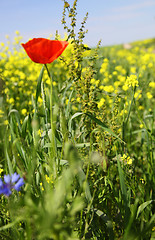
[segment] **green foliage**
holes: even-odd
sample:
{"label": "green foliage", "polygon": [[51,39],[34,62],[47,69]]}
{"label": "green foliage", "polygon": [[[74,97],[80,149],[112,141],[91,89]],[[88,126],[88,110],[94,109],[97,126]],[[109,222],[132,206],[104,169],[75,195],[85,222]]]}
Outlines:
{"label": "green foliage", "polygon": [[[1,47],[0,58],[0,72],[3,83],[0,87],[1,96],[0,101],[0,176],[17,172],[24,178],[25,184],[20,192],[14,192],[8,198],[0,194],[0,239],[103,239],[146,240],[154,238],[154,224],[155,220],[154,209],[155,164],[154,159],[154,98],[155,56],[153,52],[154,40],[147,40],[133,43],[126,49],[124,45],[100,48],[100,41],[95,50],[91,49],[83,43],[86,32],[85,27],[88,13],[83,20],[78,31],[77,28],[77,1],[75,0],[72,6],[65,0],[62,19],[62,23],[67,33],[67,39],[70,44],[60,58],[49,65],[42,66],[31,62],[17,44],[12,53]],[[55,39],[60,39],[57,33]]]}

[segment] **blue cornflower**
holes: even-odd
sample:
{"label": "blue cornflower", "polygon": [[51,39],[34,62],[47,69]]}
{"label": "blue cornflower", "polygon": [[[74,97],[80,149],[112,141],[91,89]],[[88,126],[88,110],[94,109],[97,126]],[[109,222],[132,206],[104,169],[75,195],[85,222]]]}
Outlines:
{"label": "blue cornflower", "polygon": [[20,178],[20,175],[15,172],[14,174],[10,175],[4,175],[4,184],[1,178],[0,179],[0,194],[6,194],[4,195],[8,196],[13,192],[10,190],[14,189],[18,191],[20,191],[21,186],[25,183],[24,182],[23,178]]}
{"label": "blue cornflower", "polygon": [[0,179],[0,194],[4,193],[3,192],[3,182],[1,178]]}

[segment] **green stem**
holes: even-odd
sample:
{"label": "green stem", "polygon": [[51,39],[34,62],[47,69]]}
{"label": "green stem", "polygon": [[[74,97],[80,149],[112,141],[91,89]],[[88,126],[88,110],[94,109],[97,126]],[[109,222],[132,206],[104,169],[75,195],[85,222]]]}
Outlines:
{"label": "green stem", "polygon": [[136,85],[133,90],[133,92],[131,102],[128,113],[128,116],[127,116],[125,124],[127,124],[131,111],[131,108],[133,104],[135,91],[136,91]]}
{"label": "green stem", "polygon": [[[127,117],[125,121],[123,119],[122,132],[122,139],[125,143],[126,138],[125,140],[125,133],[128,121],[130,116],[131,110],[134,100],[134,96],[136,89],[136,85],[133,90],[132,96],[131,99],[131,104],[130,104],[128,113]],[[124,143],[122,143],[122,147],[123,145],[122,149],[124,149]]]}
{"label": "green stem", "polygon": [[50,136],[51,144],[51,148],[50,153],[51,163],[53,163],[52,168],[54,171],[55,178],[57,174],[56,167],[56,148],[55,133],[53,121],[53,82],[52,77],[46,64],[45,63],[45,67],[46,69],[51,82],[50,95],[50,115],[51,131]]}
{"label": "green stem", "polygon": [[50,96],[50,113],[51,127],[52,129],[53,121],[53,108],[52,110],[53,106],[53,81],[50,73],[48,68],[46,64],[45,63],[45,67],[47,71],[48,75],[49,79],[50,78],[51,83],[51,87],[50,91],[51,89]]}

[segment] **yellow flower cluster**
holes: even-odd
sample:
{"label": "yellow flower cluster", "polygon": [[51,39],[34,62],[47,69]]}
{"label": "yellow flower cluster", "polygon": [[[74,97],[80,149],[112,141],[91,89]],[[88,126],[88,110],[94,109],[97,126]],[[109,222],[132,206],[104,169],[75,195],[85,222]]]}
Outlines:
{"label": "yellow flower cluster", "polygon": [[148,99],[152,99],[153,97],[153,95],[149,92],[146,93]]}
{"label": "yellow flower cluster", "polygon": [[100,73],[105,73],[107,71],[109,63],[109,60],[106,58],[105,58],[101,66]]}
{"label": "yellow flower cluster", "polygon": [[123,154],[123,156],[121,158],[122,161],[127,164],[130,165],[132,164],[132,159],[130,158],[131,157],[125,154]]}
{"label": "yellow flower cluster", "polygon": [[53,184],[53,176],[51,174],[50,178],[48,175],[45,175],[45,180],[46,178],[47,183],[49,183]]}
{"label": "yellow flower cluster", "polygon": [[98,108],[100,108],[104,105],[105,101],[104,97],[103,99],[102,97],[98,103]]}
{"label": "yellow flower cluster", "polygon": [[136,75],[131,75],[129,76],[128,76],[124,85],[126,88],[133,87],[134,89],[136,85],[138,87],[139,86],[138,82],[137,77]]}
{"label": "yellow flower cluster", "polygon": [[[107,116],[111,113],[114,106],[115,98],[117,95],[121,95],[118,110],[117,108],[118,115],[122,122],[122,117],[128,113],[129,103],[129,95],[127,90],[130,90],[136,86],[140,86],[135,92],[134,98],[137,103],[138,110],[142,112],[145,108],[146,102],[142,100],[146,98],[150,105],[150,109],[153,109],[154,99],[154,91],[155,85],[154,81],[155,71],[155,55],[152,48],[145,48],[145,43],[139,42],[136,44],[132,44],[130,49],[111,47],[100,51],[102,57],[104,58],[97,70],[97,75],[92,77],[89,80],[89,96],[87,100],[87,104],[88,106],[93,98],[92,104],[97,107],[98,115],[102,114],[103,106]],[[10,45],[9,36],[6,36],[8,44],[0,43],[0,72],[3,76],[5,84],[5,87],[3,91],[6,99],[8,110],[11,108],[16,108],[20,113],[22,118],[26,117],[29,113],[33,113],[33,101],[35,98],[37,81],[42,65],[34,63],[28,58],[24,51],[19,45],[22,38],[17,30],[13,46]],[[71,78],[71,73],[67,67],[67,65],[74,63],[75,71],[78,67],[77,59],[75,59],[74,48],[73,44],[69,44],[62,56],[55,61],[50,65],[52,70],[53,80],[53,87],[56,91],[62,88],[64,82]],[[77,91],[74,91],[70,100],[73,112],[79,110],[83,100]],[[82,93],[85,94],[85,84],[81,85],[81,82],[84,83],[89,71],[87,60],[83,60],[87,63],[82,65],[81,77],[78,86]],[[45,93],[49,94],[49,89],[51,82],[46,71],[44,71],[43,80]],[[39,96],[38,101],[38,106],[43,107],[43,96]],[[67,106],[70,93],[65,96],[64,101]],[[91,51],[87,51],[82,54],[87,57],[91,54]],[[71,90],[76,90],[74,82],[70,89]],[[3,116],[3,112],[0,110],[0,116]],[[6,120],[5,124],[7,125],[8,121]],[[65,60],[61,61],[61,57]]]}
{"label": "yellow flower cluster", "polygon": [[114,87],[111,85],[107,85],[109,86],[106,86],[102,89],[105,91],[109,93],[112,93],[114,91]]}
{"label": "yellow flower cluster", "polygon": [[[48,184],[53,184],[53,176],[51,174],[50,177],[47,175],[45,175],[45,179]],[[40,187],[43,192],[45,190],[43,186],[43,184],[44,183],[40,182]]]}
{"label": "yellow flower cluster", "polygon": [[155,88],[155,82],[150,82],[149,85],[150,86],[148,87]]}
{"label": "yellow flower cluster", "polygon": [[43,132],[43,130],[39,129],[38,132],[37,132],[39,137],[41,137],[41,136]]}
{"label": "yellow flower cluster", "polygon": [[92,79],[91,80],[91,84],[92,84],[98,87],[100,82],[100,80],[95,80],[94,78]]}

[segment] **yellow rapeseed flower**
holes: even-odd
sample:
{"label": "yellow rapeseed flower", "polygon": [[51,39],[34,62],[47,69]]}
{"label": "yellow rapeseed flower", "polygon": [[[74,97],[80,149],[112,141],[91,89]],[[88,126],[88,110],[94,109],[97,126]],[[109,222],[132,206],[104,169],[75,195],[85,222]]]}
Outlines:
{"label": "yellow rapeseed flower", "polygon": [[135,74],[136,72],[136,67],[131,67],[130,70],[131,73]]}
{"label": "yellow rapeseed flower", "polygon": [[9,123],[8,119],[7,121],[6,119],[4,122],[4,125],[8,125]]}
{"label": "yellow rapeseed flower", "polygon": [[148,87],[155,88],[155,82],[150,82],[149,85],[150,86]]}
{"label": "yellow rapeseed flower", "polygon": [[111,93],[114,92],[114,87],[111,85],[106,86],[104,87],[104,91]]}
{"label": "yellow rapeseed flower", "polygon": [[153,63],[151,61],[148,65],[149,68],[152,68],[153,67]]}
{"label": "yellow rapeseed flower", "polygon": [[11,98],[7,100],[8,103],[13,104],[14,103],[14,99],[12,98]]}
{"label": "yellow rapeseed flower", "polygon": [[153,97],[151,93],[149,92],[146,93],[148,99],[152,99]]}
{"label": "yellow rapeseed flower", "polygon": [[144,110],[144,106],[141,106],[141,105],[137,108],[140,110]]}
{"label": "yellow rapeseed flower", "polygon": [[141,122],[140,127],[141,129],[145,127],[144,126]]}
{"label": "yellow rapeseed flower", "polygon": [[68,105],[69,99],[66,99],[65,103],[66,101],[66,105]]}
{"label": "yellow rapeseed flower", "polygon": [[125,91],[127,91],[129,88],[126,84],[122,86],[122,89]]}
{"label": "yellow rapeseed flower", "polygon": [[46,82],[46,84],[50,85],[51,84],[51,80],[49,79],[47,79]]}
{"label": "yellow rapeseed flower", "polygon": [[92,83],[90,84],[95,84],[95,80],[96,81],[93,77],[90,82]]}
{"label": "yellow rapeseed flower", "polygon": [[115,81],[114,84],[114,85],[117,89],[120,85],[122,83],[119,81]]}
{"label": "yellow rapeseed flower", "polygon": [[41,137],[41,136],[43,132],[43,130],[39,129],[37,132],[40,137]]}
{"label": "yellow rapeseed flower", "polygon": [[131,157],[125,154],[123,154],[123,156],[121,158],[122,161],[127,164],[130,165],[132,164],[132,159],[130,158]]}
{"label": "yellow rapeseed flower", "polygon": [[123,71],[122,70],[122,66],[120,65],[119,65],[115,67],[115,70],[119,72]]}
{"label": "yellow rapeseed flower", "polygon": [[104,88],[104,86],[102,85],[98,87],[100,88],[98,89],[103,90]]}
{"label": "yellow rapeseed flower", "polygon": [[118,74],[117,71],[113,71],[112,75],[113,74],[115,76]]}
{"label": "yellow rapeseed flower", "polygon": [[22,109],[21,112],[22,115],[26,115],[27,111],[27,109]]}
{"label": "yellow rapeseed flower", "polygon": [[57,84],[54,80],[53,82],[53,86],[56,86]]}
{"label": "yellow rapeseed flower", "polygon": [[0,169],[0,176],[1,174],[4,170],[1,168]]}
{"label": "yellow rapeseed flower", "polygon": [[95,83],[96,87],[97,85],[97,88],[100,82],[100,80],[96,80]]}
{"label": "yellow rapeseed flower", "polygon": [[142,96],[141,92],[142,94],[142,90],[139,90],[135,92],[134,97],[135,99],[139,100]]}
{"label": "yellow rapeseed flower", "polygon": [[38,102],[41,103],[43,102],[43,100],[39,95],[38,100]]}
{"label": "yellow rapeseed flower", "polygon": [[109,63],[108,64],[108,60],[107,58],[105,62],[105,58],[104,61],[101,66],[100,73],[103,73],[107,71]]}
{"label": "yellow rapeseed flower", "polygon": [[124,83],[126,79],[125,76],[119,75],[117,76],[119,77],[117,77],[120,82],[123,83]]}
{"label": "yellow rapeseed flower", "polygon": [[131,87],[131,85],[134,89],[135,86],[139,86],[138,83],[137,76],[132,74],[133,75],[128,76],[125,83],[126,86]]}
{"label": "yellow rapeseed flower", "polygon": [[80,101],[80,97],[77,97],[76,100],[79,104]]}
{"label": "yellow rapeseed flower", "polygon": [[98,103],[98,108],[100,108],[104,105],[105,101],[104,97],[103,99],[102,97]]}
{"label": "yellow rapeseed flower", "polygon": [[51,174],[50,178],[48,175],[45,175],[45,180],[46,178],[47,183],[49,183],[53,184],[53,178]]}
{"label": "yellow rapeseed flower", "polygon": [[40,186],[42,191],[44,191],[43,183],[41,182],[40,181]]}

